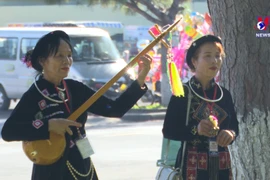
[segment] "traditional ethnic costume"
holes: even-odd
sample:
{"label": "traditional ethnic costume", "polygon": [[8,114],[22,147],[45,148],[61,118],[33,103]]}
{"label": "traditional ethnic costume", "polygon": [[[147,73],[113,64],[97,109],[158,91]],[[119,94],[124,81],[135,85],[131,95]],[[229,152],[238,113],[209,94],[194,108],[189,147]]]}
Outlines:
{"label": "traditional ethnic costume", "polygon": [[[72,112],[78,108],[96,92],[81,83],[77,81],[68,79],[63,81],[61,87],[56,87],[55,85],[40,77],[23,96],[5,123],[2,130],[2,138],[7,141],[25,141],[44,140],[49,139],[48,120],[54,118],[67,118]],[[90,157],[83,159],[75,143],[76,140],[79,134],[86,137],[85,126],[87,118],[87,112],[85,112],[76,120],[84,125],[80,128],[70,127],[74,134],[71,136],[66,133],[66,139],[67,145],[63,156],[55,163],[51,165],[33,165],[32,180],[98,180],[98,178],[93,164]],[[146,86],[143,90],[135,80],[131,85],[120,97],[113,101],[103,96],[98,99],[87,111],[99,115],[107,117],[122,117],[137,101],[147,90]],[[62,102],[66,99],[66,103]]]}
{"label": "traditional ethnic costume", "polygon": [[[163,134],[165,138],[183,142],[186,141],[186,146],[184,154],[184,157],[182,157],[183,145],[179,150],[177,157],[177,161],[174,168],[179,168],[180,166],[181,159],[184,158],[182,171],[184,180],[228,180],[232,179],[231,169],[230,154],[227,147],[218,146],[215,138],[209,138],[205,136],[198,135],[197,128],[200,121],[204,119],[208,119],[210,114],[218,118],[219,130],[230,130],[235,137],[238,135],[238,123],[231,95],[229,91],[224,88],[219,86],[213,79],[210,83],[210,88],[206,90],[203,90],[202,86],[198,80],[194,76],[185,84],[189,87],[190,91],[188,91],[186,86],[184,86],[185,92],[185,97],[177,97],[173,95],[170,100],[165,117],[163,128]],[[208,35],[210,36],[205,36],[197,40],[192,44],[187,53],[187,64],[191,63],[191,58],[198,48],[201,45],[206,42],[217,42],[221,43],[220,39],[214,36]],[[192,93],[192,98],[188,118],[189,116],[188,127],[186,124],[188,93]],[[216,142],[215,147],[211,146],[212,142]]]}
{"label": "traditional ethnic costume", "polygon": [[[197,126],[202,119],[208,119],[209,115],[211,114],[215,115],[218,119],[220,130],[226,129],[227,130],[231,130],[238,134],[238,123],[231,96],[228,90],[222,87],[223,95],[221,100],[215,103],[210,103],[203,100],[198,97],[193,93],[193,97],[191,103],[189,118],[189,123],[187,127],[185,125],[187,106],[187,95],[184,97],[180,97],[172,96],[169,103],[164,123],[163,130],[164,137],[169,139],[181,141],[187,141],[186,151],[184,156],[183,175],[184,179],[189,180],[208,180],[211,169],[208,168],[212,166],[209,162],[209,138],[207,137],[198,135],[197,130]],[[218,168],[219,180],[227,180],[231,177],[230,156],[228,149],[218,146],[218,157],[219,161],[215,164]],[[190,84],[194,91],[201,96],[204,97],[204,93],[201,84],[197,81],[195,77],[191,77]],[[215,89],[217,89],[216,98],[221,97],[221,91],[217,88],[217,86],[213,79],[211,84],[211,88],[205,91],[207,97],[213,97]],[[178,153],[178,161],[174,167],[178,167],[181,159],[182,149],[180,149]],[[185,94],[189,94],[186,90]]]}

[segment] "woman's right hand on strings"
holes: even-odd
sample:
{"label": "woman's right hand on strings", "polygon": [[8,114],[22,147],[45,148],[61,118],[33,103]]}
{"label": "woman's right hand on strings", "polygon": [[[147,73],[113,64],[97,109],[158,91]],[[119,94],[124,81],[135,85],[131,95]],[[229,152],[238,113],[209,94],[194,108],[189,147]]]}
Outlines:
{"label": "woman's right hand on strings", "polygon": [[203,135],[209,137],[213,137],[213,134],[211,133],[214,127],[214,126],[209,120],[205,119],[204,119],[202,120],[201,120],[197,127],[198,128],[197,130],[199,135]]}
{"label": "woman's right hand on strings", "polygon": [[64,135],[66,132],[71,135],[73,134],[71,128],[70,130],[69,126],[82,127],[82,124],[75,121],[65,119],[61,118],[53,118],[48,121],[49,123],[49,131],[52,132],[62,135]]}

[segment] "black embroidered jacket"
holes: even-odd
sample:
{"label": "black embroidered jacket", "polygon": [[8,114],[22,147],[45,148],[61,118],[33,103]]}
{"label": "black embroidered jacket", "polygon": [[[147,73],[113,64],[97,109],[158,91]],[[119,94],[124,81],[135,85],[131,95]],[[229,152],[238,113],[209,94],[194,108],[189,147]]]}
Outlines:
{"label": "black embroidered jacket", "polygon": [[[191,91],[192,95],[193,95],[190,109],[188,126],[185,125],[186,121],[187,103],[187,96],[188,92],[185,87],[185,97],[180,97],[172,96],[169,103],[166,114],[163,126],[163,134],[165,138],[180,141],[187,141],[187,145],[184,160],[184,179],[196,177],[195,179],[207,179],[207,172],[204,177],[202,170],[207,171],[209,165],[207,161],[209,148],[208,137],[198,135],[197,131],[197,127],[201,119],[208,119],[210,113],[209,106],[207,102],[199,98]],[[223,96],[221,100],[212,104],[212,110],[214,115],[218,118],[220,130],[233,130],[238,136],[238,123],[231,95],[227,89],[221,87],[223,92]],[[225,157],[224,161],[220,161],[220,169],[230,169],[230,159],[227,148],[224,148],[219,146],[218,149],[221,160]],[[194,91],[201,96],[204,97],[204,93],[201,84],[197,81],[195,77],[191,77],[190,83]],[[206,96],[212,100],[216,84],[213,79],[210,88],[205,90]],[[179,161],[182,157],[182,147],[177,155],[180,157],[176,163],[177,168],[179,165]],[[217,88],[216,100],[221,96],[221,91]],[[228,176],[228,170],[224,177]]]}
{"label": "black embroidered jacket", "polygon": [[[43,97],[38,91],[33,84],[23,96],[5,123],[2,130],[2,138],[6,141],[24,141],[45,140],[49,138],[48,124],[48,120],[52,118],[66,118],[70,115],[67,110],[64,103],[55,103]],[[74,179],[68,170],[66,164],[66,160],[69,160],[74,167],[83,174],[88,172],[90,164],[90,158],[83,160],[77,148],[73,141],[78,137],[77,128],[71,127],[73,134],[71,137],[66,132],[67,147],[65,153],[65,160],[63,157],[57,162],[52,165],[44,166],[34,164],[32,178],[34,180],[63,180]],[[114,101],[102,96],[91,106],[89,107],[87,111],[97,115],[108,117],[122,117],[137,101],[146,91],[147,87],[143,90],[135,80],[126,91],[118,98]],[[69,93],[71,96],[71,101],[67,103],[72,110],[74,111],[96,92],[94,91],[78,81],[67,79],[65,81],[67,85]],[[43,93],[53,99],[61,100],[58,96],[55,86],[51,83],[42,78],[37,81],[37,86]],[[85,135],[85,125],[87,118],[87,112],[85,112],[76,120],[84,125],[80,129],[81,134]],[[68,97],[66,93],[64,97]],[[88,179],[89,177],[81,179]]]}

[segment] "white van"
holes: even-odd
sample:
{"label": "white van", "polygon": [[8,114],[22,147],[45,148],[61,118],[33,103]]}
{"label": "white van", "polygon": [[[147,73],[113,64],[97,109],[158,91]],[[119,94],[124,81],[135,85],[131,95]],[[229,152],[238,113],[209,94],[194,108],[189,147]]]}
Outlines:
{"label": "white van", "polygon": [[[35,70],[31,68],[27,68],[21,61],[27,51],[34,48],[39,38],[51,31],[56,30],[64,30],[70,37],[73,48],[73,64],[70,70],[69,77],[70,78],[83,82],[93,89],[98,89],[107,82],[125,66],[126,62],[121,58],[120,54],[113,43],[108,33],[101,29],[95,28],[73,27],[64,28],[60,27],[40,28],[28,28],[25,27],[21,28],[0,28],[0,110],[8,109],[10,104],[10,100],[15,99],[20,99],[22,95],[30,86],[33,82],[36,74]],[[134,78],[134,74],[132,70],[130,70],[104,94],[113,99],[119,95],[122,83],[126,85],[130,83],[130,79]]]}

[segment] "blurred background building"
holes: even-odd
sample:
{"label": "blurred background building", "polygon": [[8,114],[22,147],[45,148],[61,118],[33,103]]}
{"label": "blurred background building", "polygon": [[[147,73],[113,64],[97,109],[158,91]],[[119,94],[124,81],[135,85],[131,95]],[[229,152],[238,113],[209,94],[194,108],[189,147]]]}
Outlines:
{"label": "blurred background building", "polygon": [[[0,26],[6,26],[11,23],[30,23],[34,22],[38,23],[43,22],[68,21],[83,21],[87,22],[96,21],[93,25],[108,30],[111,36],[117,36],[117,34],[122,34],[126,29],[130,29],[130,32],[125,32],[129,34],[133,34],[134,30],[138,31],[137,35],[146,36],[148,37],[147,29],[154,24],[138,14],[133,16],[127,15],[121,11],[114,11],[113,8],[100,6],[102,5],[89,6],[85,4],[85,0],[66,0],[65,2],[61,2],[61,5],[49,5],[50,1],[51,0],[0,0],[0,11],[2,15],[0,19]],[[208,12],[207,4],[206,0],[196,0],[192,2],[192,9],[197,12],[202,13]]]}

